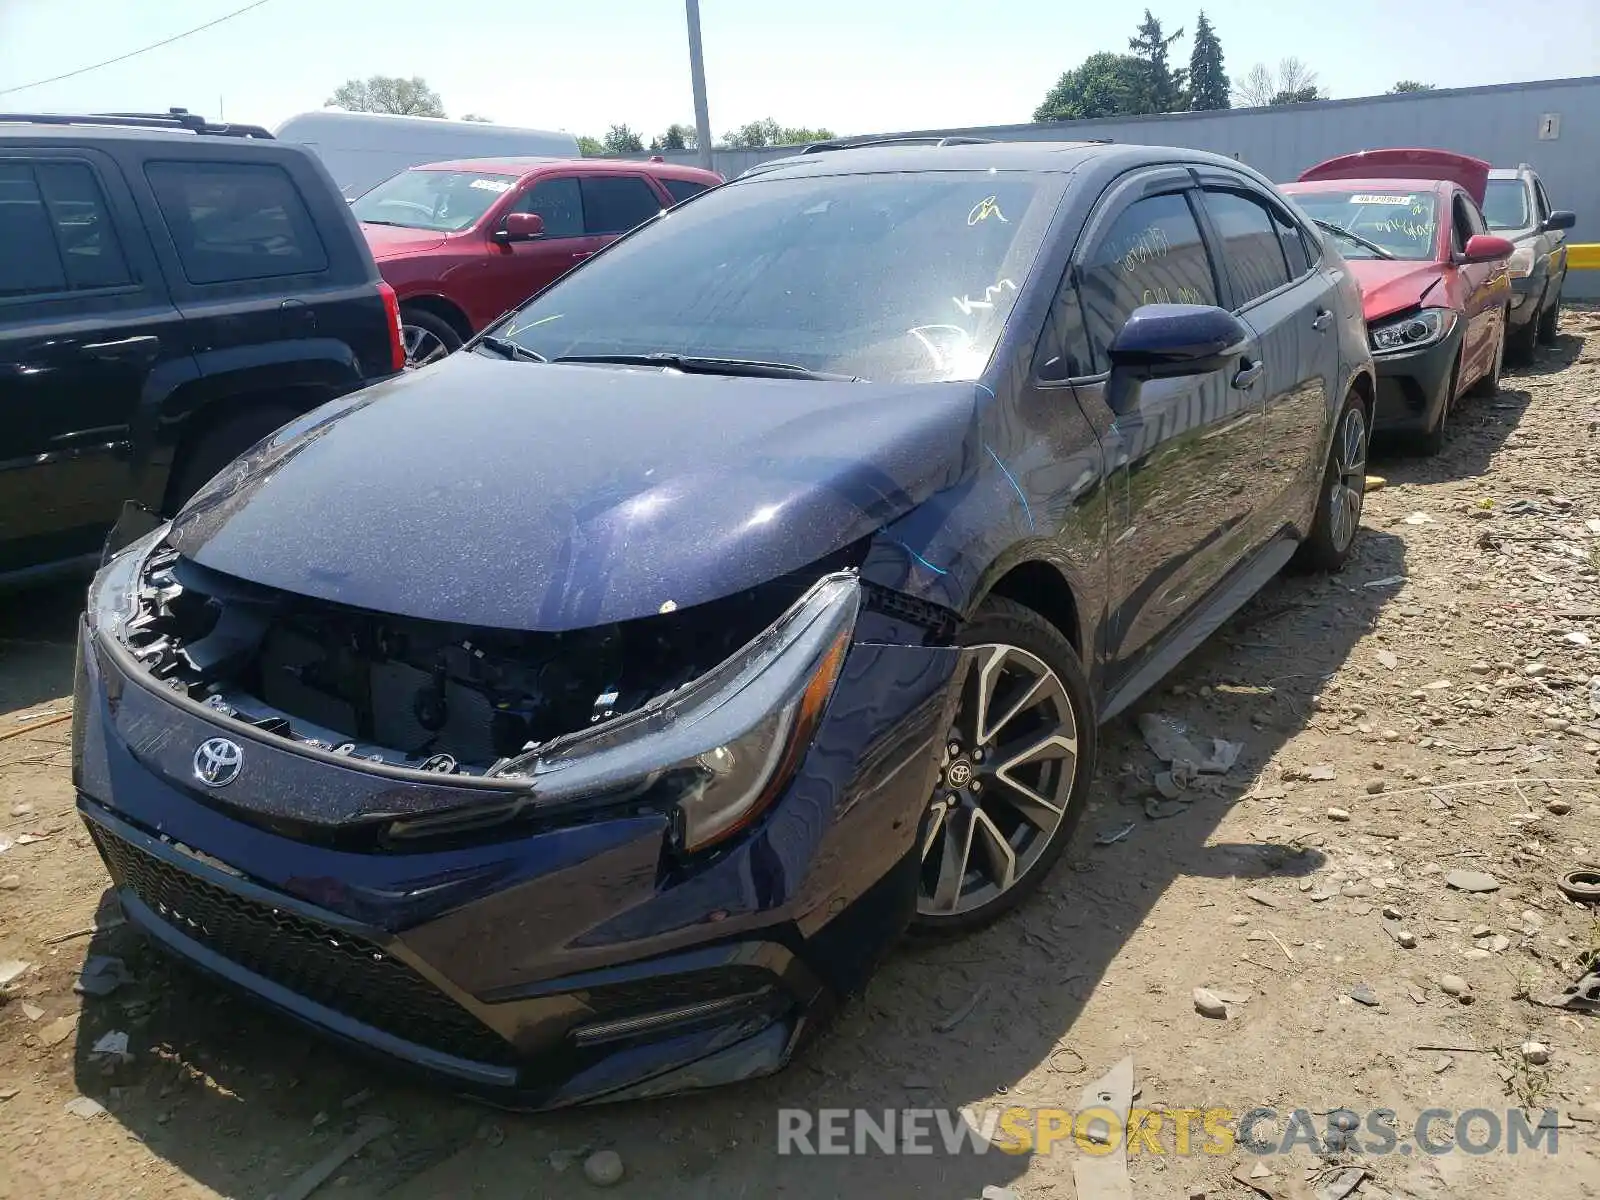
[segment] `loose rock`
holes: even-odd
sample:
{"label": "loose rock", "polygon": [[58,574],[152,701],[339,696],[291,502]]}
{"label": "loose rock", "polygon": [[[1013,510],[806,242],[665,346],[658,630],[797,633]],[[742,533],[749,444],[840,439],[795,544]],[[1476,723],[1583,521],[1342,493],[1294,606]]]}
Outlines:
{"label": "loose rock", "polygon": [[1486,893],[1496,891],[1502,886],[1495,877],[1485,872],[1457,869],[1447,873],[1444,881],[1447,887],[1469,893]]}
{"label": "loose rock", "polygon": [[0,877],[0,890],[6,890],[10,891],[19,889],[22,883],[20,875],[12,873]]}
{"label": "loose rock", "polygon": [[1416,936],[1409,931],[1401,930],[1395,933],[1394,938],[1398,945],[1405,949],[1414,949],[1418,943]]}
{"label": "loose rock", "polygon": [[1386,789],[1386,781],[1380,778],[1375,778],[1368,781],[1365,787],[1366,793],[1374,795],[1381,794]]}
{"label": "loose rock", "polygon": [[1464,1003],[1470,1003],[1472,996],[1470,985],[1464,978],[1453,974],[1446,974],[1439,979],[1440,990]]}
{"label": "loose rock", "polygon": [[1194,1007],[1200,1015],[1214,1019],[1224,1019],[1228,1016],[1226,1006],[1221,998],[1209,989],[1202,987],[1194,989],[1193,996]]}
{"label": "loose rock", "polygon": [[[1561,798],[1552,798],[1544,802],[1544,807],[1550,813],[1556,815],[1565,815],[1571,812],[1571,803]],[[5,886],[5,881],[0,879],[0,887]]]}
{"label": "loose rock", "polygon": [[612,1150],[602,1150],[594,1153],[585,1160],[583,1169],[586,1178],[597,1186],[606,1187],[612,1186],[621,1181],[624,1171],[624,1166],[619,1154]]}
{"label": "loose rock", "polygon": [[1548,1047],[1542,1043],[1530,1041],[1522,1044],[1520,1048],[1523,1059],[1531,1065],[1544,1065],[1549,1062],[1550,1056]]}
{"label": "loose rock", "polygon": [[1372,1007],[1377,1007],[1380,1003],[1379,997],[1371,987],[1363,983],[1352,988],[1348,993],[1351,999],[1365,1006]]}
{"label": "loose rock", "polygon": [[1330,807],[1327,811],[1326,815],[1329,820],[1340,823],[1350,822],[1351,816],[1350,811],[1337,807]]}

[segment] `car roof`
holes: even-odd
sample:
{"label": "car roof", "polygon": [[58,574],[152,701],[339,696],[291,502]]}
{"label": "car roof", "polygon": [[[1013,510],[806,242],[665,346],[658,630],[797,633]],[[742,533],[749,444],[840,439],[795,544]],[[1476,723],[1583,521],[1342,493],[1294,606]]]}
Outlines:
{"label": "car roof", "polygon": [[1099,142],[1038,141],[1028,140],[935,145],[919,144],[878,144],[830,149],[759,163],[750,176],[761,179],[897,172],[1003,170],[1070,173],[1092,160],[1127,169],[1147,164],[1168,163],[1223,165],[1254,177],[1255,171],[1232,159],[1194,149]]}
{"label": "car roof", "polygon": [[186,146],[220,146],[232,149],[243,146],[262,147],[279,147],[297,145],[266,137],[241,137],[192,132],[184,130],[93,123],[87,118],[81,123],[41,123],[24,120],[14,121],[0,119],[0,139],[23,139],[42,143],[81,144],[100,141],[117,142],[155,142]]}
{"label": "car roof", "polygon": [[687,166],[636,160],[602,159],[582,159],[530,156],[490,157],[442,160],[413,166],[409,170],[468,171],[523,175],[546,168],[555,167],[580,173],[611,172],[621,169],[631,171],[639,170],[666,175],[682,175],[689,178],[708,176],[707,172]]}

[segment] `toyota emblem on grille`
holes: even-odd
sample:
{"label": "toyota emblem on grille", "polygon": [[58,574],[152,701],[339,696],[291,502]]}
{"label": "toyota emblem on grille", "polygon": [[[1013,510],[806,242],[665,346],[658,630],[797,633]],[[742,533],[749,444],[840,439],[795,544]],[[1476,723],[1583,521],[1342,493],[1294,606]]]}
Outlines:
{"label": "toyota emblem on grille", "polygon": [[239,774],[242,764],[242,750],[236,743],[224,738],[212,738],[201,744],[195,752],[193,763],[194,774],[202,782],[211,787],[223,787],[233,782]]}

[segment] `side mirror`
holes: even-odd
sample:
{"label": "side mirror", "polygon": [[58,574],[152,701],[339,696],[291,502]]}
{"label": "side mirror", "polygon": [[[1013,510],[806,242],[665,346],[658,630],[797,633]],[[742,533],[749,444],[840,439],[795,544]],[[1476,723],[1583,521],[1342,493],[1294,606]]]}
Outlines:
{"label": "side mirror", "polygon": [[1108,352],[1114,374],[1140,380],[1196,375],[1223,369],[1242,353],[1252,334],[1241,320],[1216,306],[1175,304],[1148,304],[1134,310],[1120,330]]}
{"label": "side mirror", "polygon": [[1576,223],[1576,213],[1568,210],[1553,210],[1543,223],[1543,230],[1549,232],[1571,229]]}
{"label": "side mirror", "polygon": [[505,243],[534,240],[544,236],[544,220],[539,214],[520,212],[511,212],[505,217],[499,229],[492,235],[494,240]]}
{"label": "side mirror", "polygon": [[1515,246],[1510,240],[1496,235],[1478,234],[1469,237],[1460,260],[1466,263],[1480,263],[1508,257],[1514,252]]}

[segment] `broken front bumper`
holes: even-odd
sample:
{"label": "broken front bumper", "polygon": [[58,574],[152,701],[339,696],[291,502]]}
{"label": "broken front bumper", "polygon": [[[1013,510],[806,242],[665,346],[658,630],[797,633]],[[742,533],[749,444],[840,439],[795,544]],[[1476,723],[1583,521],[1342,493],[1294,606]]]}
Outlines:
{"label": "broken front bumper", "polygon": [[[758,824],[717,853],[686,863],[668,854],[668,819],[658,812],[602,815],[581,824],[533,825],[397,852],[374,844],[368,829],[330,828],[315,819],[330,794],[365,789],[397,811],[413,810],[431,784],[309,758],[281,740],[179,706],[118,646],[83,633],[73,760],[80,807],[132,920],[169,951],[320,1032],[503,1104],[534,1108],[660,1094],[764,1074],[778,1068],[837,998],[857,987],[915,909],[914,837],[931,787],[957,650],[867,641],[874,619],[866,617],[799,774]],[[203,788],[194,776],[197,748],[219,735],[238,743],[253,769],[223,790]]]}

